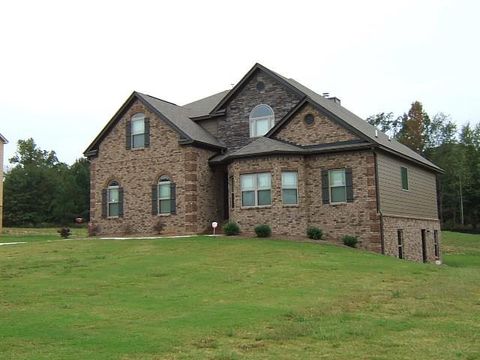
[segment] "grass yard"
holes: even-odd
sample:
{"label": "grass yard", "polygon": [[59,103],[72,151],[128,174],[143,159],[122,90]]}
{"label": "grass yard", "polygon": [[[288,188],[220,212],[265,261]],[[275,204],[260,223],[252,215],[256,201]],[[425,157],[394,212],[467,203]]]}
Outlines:
{"label": "grass yard", "polygon": [[[480,359],[480,236],[444,232],[443,236],[444,266],[420,264],[335,246],[275,240],[200,237],[171,239],[111,241],[107,240],[49,241],[59,239],[55,231],[41,235],[13,233],[8,228],[1,241],[28,241],[27,244],[0,246],[0,359],[369,359]],[[79,239],[86,234],[77,233]]]}

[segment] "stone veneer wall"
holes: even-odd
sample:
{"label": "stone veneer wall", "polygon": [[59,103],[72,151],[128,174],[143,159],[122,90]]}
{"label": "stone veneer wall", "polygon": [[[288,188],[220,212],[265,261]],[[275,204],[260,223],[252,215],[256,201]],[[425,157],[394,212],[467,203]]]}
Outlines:
{"label": "stone veneer wall", "polygon": [[[160,219],[165,225],[164,233],[175,234],[194,233],[207,226],[206,220],[216,216],[214,206],[204,207],[201,212],[197,202],[211,197],[215,185],[212,181],[212,173],[205,159],[213,155],[213,151],[178,145],[179,135],[138,101],[133,104],[100,144],[98,157],[91,159],[91,224],[97,227],[99,234],[124,234],[127,227],[131,233],[153,234],[153,227]],[[162,215],[152,215],[151,186],[156,183],[161,175],[168,175],[176,185],[176,214]],[[137,112],[143,112],[150,120],[150,147],[143,149],[135,149],[127,150],[125,146],[125,128],[127,119]],[[124,191],[124,217],[108,219],[102,218],[102,191],[111,180],[117,180]],[[197,183],[200,168],[202,181]]]}
{"label": "stone veneer wall", "polygon": [[[374,170],[374,157],[371,151],[356,152],[318,155],[308,157],[294,156],[275,156],[252,159],[237,160],[228,166],[229,175],[234,175],[234,185],[235,207],[231,209],[230,218],[238,223],[244,232],[251,233],[256,225],[265,223],[271,226],[274,234],[283,234],[304,236],[308,226],[317,226],[324,230],[327,240],[334,242],[340,242],[343,235],[358,235],[361,248],[381,252],[380,222],[376,207],[375,175]],[[354,195],[354,202],[336,205],[322,204],[322,195],[321,170],[341,168],[352,167]],[[271,207],[251,208],[241,208],[240,175],[254,172],[272,172],[272,203]],[[298,170],[298,187],[299,201],[298,206],[283,206],[281,196],[281,173],[285,170]]]}
{"label": "stone veneer wall", "polygon": [[[278,131],[274,138],[299,145],[314,145],[332,143],[353,140],[357,140],[358,137],[326,116],[322,114],[310,104],[307,104],[302,107],[292,119]],[[312,114],[314,117],[314,122],[311,124],[307,124],[304,120],[305,115]]]}
{"label": "stone veneer wall", "polygon": [[421,230],[426,229],[427,256],[428,262],[436,261],[434,250],[434,230],[438,230],[438,238],[441,258],[441,232],[439,220],[431,219],[419,219],[396,216],[384,216],[383,220],[384,242],[385,246],[384,250],[386,255],[398,257],[398,243],[397,230],[403,229],[403,245],[404,259],[418,261],[422,262],[422,241]]}
{"label": "stone veneer wall", "polygon": [[[264,72],[258,70],[255,74],[226,106],[226,117],[218,121],[218,138],[225,143],[230,150],[234,150],[246,145],[256,138],[250,138],[249,125],[249,116],[254,107],[260,104],[267,104],[273,109],[275,117],[275,122],[279,121],[301,100],[298,95],[276,81]],[[256,86],[259,81],[264,83],[265,89],[261,91],[257,90]]]}

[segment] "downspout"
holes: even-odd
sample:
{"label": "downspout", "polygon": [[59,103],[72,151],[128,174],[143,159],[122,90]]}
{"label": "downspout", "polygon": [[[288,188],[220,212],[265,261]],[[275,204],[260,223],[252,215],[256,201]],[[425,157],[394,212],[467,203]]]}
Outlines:
{"label": "downspout", "polygon": [[373,148],[372,148],[374,156],[375,170],[375,178],[376,200],[377,212],[380,216],[380,227],[381,249],[381,254],[385,254],[384,232],[384,221],[382,212],[380,204],[379,181],[378,180],[378,165],[377,154]]}

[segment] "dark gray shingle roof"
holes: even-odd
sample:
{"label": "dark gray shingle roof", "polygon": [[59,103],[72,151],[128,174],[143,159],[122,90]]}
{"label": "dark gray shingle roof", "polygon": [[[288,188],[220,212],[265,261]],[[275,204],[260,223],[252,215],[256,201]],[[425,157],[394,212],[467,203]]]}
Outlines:
{"label": "dark gray shingle roof", "polygon": [[311,146],[297,146],[292,144],[266,137],[259,137],[252,142],[237,150],[218,155],[209,160],[214,164],[216,163],[227,162],[232,159],[239,158],[256,156],[280,154],[293,154],[304,155],[335,151],[341,149],[350,150],[368,147],[372,146],[367,142],[359,140],[349,141]]}
{"label": "dark gray shingle roof", "polygon": [[215,94],[181,106],[188,111],[190,117],[192,118],[209,115],[214,108],[227,94],[230,90],[226,90]]}
{"label": "dark gray shingle roof", "polygon": [[275,74],[287,82],[292,86],[304,93],[307,97],[328,111],[337,116],[346,123],[360,132],[364,135],[371,141],[387,149],[413,159],[430,167],[440,170],[440,168],[419,154],[394,139],[389,139],[389,137],[373,126],[344,107],[316,93],[293,79],[286,78],[281,75]]}
{"label": "dark gray shingle roof", "polygon": [[185,134],[190,139],[197,142],[218,147],[225,147],[215,137],[189,118],[189,110],[169,102],[156,98],[155,97],[137,92],[136,94],[158,111],[162,115],[168,119],[171,123],[179,132]]}
{"label": "dark gray shingle roof", "polygon": [[8,142],[8,141],[1,133],[0,135],[0,141],[1,141],[5,144],[9,143]]}

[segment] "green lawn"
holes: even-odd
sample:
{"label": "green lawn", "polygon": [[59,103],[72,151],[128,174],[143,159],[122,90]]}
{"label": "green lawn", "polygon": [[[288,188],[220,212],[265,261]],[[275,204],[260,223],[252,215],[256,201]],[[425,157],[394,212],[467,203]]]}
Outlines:
{"label": "green lawn", "polygon": [[420,264],[336,246],[275,240],[203,237],[149,240],[80,240],[84,233],[77,234],[79,241],[46,241],[60,239],[54,231],[39,236],[7,233],[0,241],[30,241],[26,244],[0,246],[0,359],[480,359],[480,236],[444,232],[443,237],[444,265]]}

